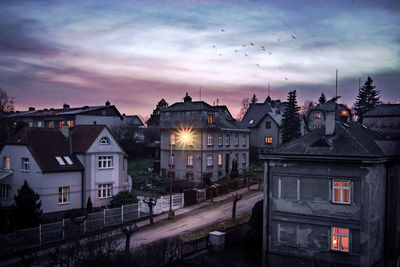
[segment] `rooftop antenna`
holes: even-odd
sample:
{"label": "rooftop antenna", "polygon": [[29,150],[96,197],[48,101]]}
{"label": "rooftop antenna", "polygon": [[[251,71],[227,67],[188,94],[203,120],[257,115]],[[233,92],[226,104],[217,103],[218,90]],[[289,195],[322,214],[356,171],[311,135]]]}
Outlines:
{"label": "rooftop antenna", "polygon": [[199,90],[200,92],[200,102],[201,100],[201,88],[202,90],[201,85]]}
{"label": "rooftop antenna", "polygon": [[217,107],[219,104],[219,98],[216,99]]}
{"label": "rooftop antenna", "polygon": [[268,81],[268,96],[270,96],[270,83]]}
{"label": "rooftop antenna", "polygon": [[336,92],[335,97],[337,98],[338,83],[338,69],[336,69]]}

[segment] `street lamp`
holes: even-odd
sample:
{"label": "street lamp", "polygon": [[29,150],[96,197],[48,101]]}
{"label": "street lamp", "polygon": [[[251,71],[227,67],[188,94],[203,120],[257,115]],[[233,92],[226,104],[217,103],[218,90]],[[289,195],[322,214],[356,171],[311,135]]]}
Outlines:
{"label": "street lamp", "polygon": [[[172,208],[172,159],[173,145],[176,142],[183,146],[184,148],[187,146],[192,145],[193,139],[193,135],[192,128],[186,128],[182,127],[176,132],[176,136],[174,132],[172,136],[170,133],[170,186],[170,206],[168,215],[168,219],[173,219],[174,217],[174,212]],[[172,141],[172,137],[174,138]]]}

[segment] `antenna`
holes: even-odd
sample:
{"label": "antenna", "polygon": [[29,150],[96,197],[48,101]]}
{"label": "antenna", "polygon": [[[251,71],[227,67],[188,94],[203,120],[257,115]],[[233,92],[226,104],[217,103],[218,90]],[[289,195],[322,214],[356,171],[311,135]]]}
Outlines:
{"label": "antenna", "polygon": [[219,104],[219,99],[217,97],[216,101],[218,107]]}
{"label": "antenna", "polygon": [[201,100],[201,88],[202,90],[201,85],[199,90],[200,92],[200,102]]}
{"label": "antenna", "polygon": [[335,95],[337,99],[338,82],[338,69],[336,69],[336,95]]}
{"label": "antenna", "polygon": [[270,96],[270,83],[268,81],[268,96]]}

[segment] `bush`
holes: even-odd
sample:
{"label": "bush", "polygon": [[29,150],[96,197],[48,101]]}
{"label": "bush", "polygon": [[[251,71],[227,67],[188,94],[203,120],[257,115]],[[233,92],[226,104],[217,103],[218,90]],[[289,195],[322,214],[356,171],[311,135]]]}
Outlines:
{"label": "bush", "polygon": [[139,202],[138,201],[137,196],[134,194],[128,191],[122,191],[117,194],[118,195],[113,196],[111,201],[110,202],[110,208],[115,208],[120,207],[123,205],[131,204]]}

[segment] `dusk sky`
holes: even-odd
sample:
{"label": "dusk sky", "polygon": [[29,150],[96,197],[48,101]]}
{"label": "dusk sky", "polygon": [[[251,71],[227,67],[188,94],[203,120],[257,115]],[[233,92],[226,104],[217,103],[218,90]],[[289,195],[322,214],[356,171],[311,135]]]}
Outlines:
{"label": "dusk sky", "polygon": [[25,110],[30,106],[38,108],[57,108],[68,102],[72,107],[87,105],[103,105],[107,100],[116,105],[121,113],[149,115],[162,97],[170,104],[181,100],[187,91],[195,100],[199,100],[199,88],[202,87],[202,99],[211,104],[218,98],[220,104],[226,104],[234,117],[238,114],[242,97],[251,97],[254,92],[262,102],[267,95],[267,84],[270,83],[272,98],[286,100],[288,91],[294,89],[298,90],[298,105],[302,105],[306,99],[317,100],[322,91],[330,98],[335,95],[335,69],[339,70],[339,93],[343,98],[339,101],[352,105],[358,88],[359,76],[363,84],[368,75],[373,78],[384,102],[394,102],[400,99],[400,1],[182,1],[27,1],[1,0],[0,5],[0,87],[14,98],[16,109]]}

